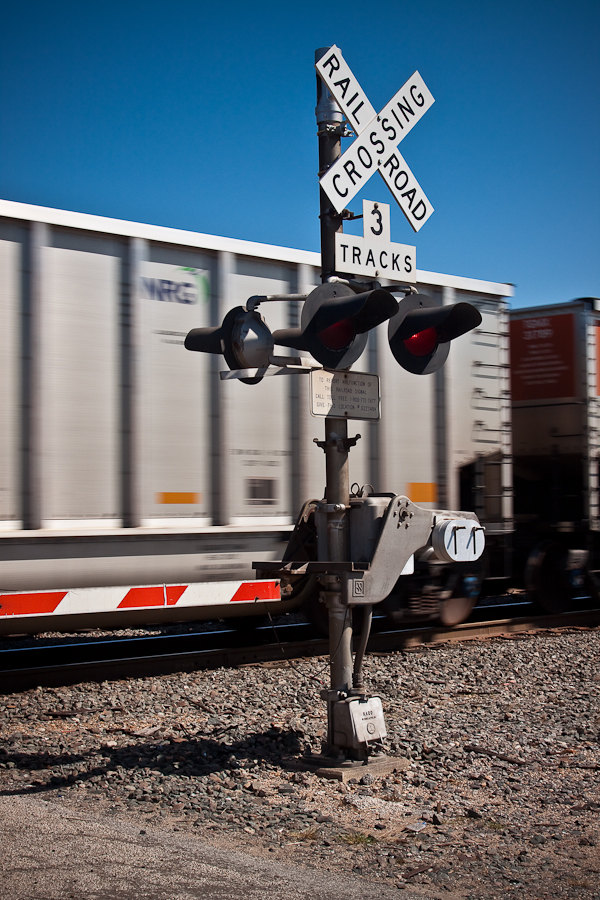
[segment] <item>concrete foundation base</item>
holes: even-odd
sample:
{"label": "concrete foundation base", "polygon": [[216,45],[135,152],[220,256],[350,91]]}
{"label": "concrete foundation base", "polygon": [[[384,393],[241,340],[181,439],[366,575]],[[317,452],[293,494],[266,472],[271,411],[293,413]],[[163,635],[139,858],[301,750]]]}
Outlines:
{"label": "concrete foundation base", "polygon": [[381,777],[408,769],[411,761],[402,757],[379,756],[371,758],[365,761],[339,761],[329,757],[316,755],[314,756],[298,758],[293,761],[289,759],[287,767],[292,767],[298,770],[309,770],[320,777],[332,780],[337,780],[344,783],[353,778],[361,778],[367,773],[376,777]]}

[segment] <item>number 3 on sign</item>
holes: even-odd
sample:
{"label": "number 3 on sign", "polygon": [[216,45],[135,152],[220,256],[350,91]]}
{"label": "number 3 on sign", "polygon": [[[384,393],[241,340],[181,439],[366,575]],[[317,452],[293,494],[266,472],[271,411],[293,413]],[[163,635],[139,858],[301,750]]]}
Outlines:
{"label": "number 3 on sign", "polygon": [[375,203],[371,211],[372,215],[376,217],[377,224],[377,228],[371,226],[371,231],[373,235],[378,236],[382,235],[383,231],[383,223],[382,214],[377,203]]}
{"label": "number 3 on sign", "polygon": [[382,203],[371,201],[363,201],[363,209],[364,225],[363,232],[366,238],[369,233],[386,243],[391,242],[390,212],[390,208],[389,204]]}

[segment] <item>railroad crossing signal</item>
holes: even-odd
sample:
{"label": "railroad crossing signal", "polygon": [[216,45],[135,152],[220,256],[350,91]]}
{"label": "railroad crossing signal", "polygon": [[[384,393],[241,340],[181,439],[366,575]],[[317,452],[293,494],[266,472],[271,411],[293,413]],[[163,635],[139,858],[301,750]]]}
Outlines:
{"label": "railroad crossing signal", "polygon": [[357,134],[357,138],[335,163],[321,176],[320,183],[336,211],[340,213],[377,170],[381,175],[414,231],[418,232],[433,212],[433,208],[404,159],[396,147],[433,104],[434,99],[418,72],[414,73],[377,115],[338,48],[334,44],[315,65],[318,73],[325,83],[333,98]]}
{"label": "railroad crossing signal", "polygon": [[[185,347],[189,350],[223,355],[232,374],[246,384],[258,384],[264,376],[278,373],[287,368],[286,358],[273,356],[275,344],[307,352],[325,368],[331,370],[348,369],[364,351],[370,330],[389,319],[388,333],[391,352],[401,367],[414,374],[430,374],[442,366],[448,355],[451,341],[481,324],[481,315],[476,308],[465,302],[439,307],[431,297],[417,293],[402,296],[391,289],[376,289],[358,293],[343,282],[320,284],[305,298],[299,328],[280,329],[272,333],[265,321],[253,305],[270,298],[253,297],[248,302],[248,308],[239,306],[228,311],[220,327],[192,329],[185,338]],[[300,359],[290,358],[290,371],[299,371]],[[311,369],[310,363],[303,371]]]}
{"label": "railroad crossing signal", "polygon": [[[276,360],[272,353],[276,344],[308,352],[328,370],[311,375],[312,412],[325,418],[325,441],[316,441],[326,455],[326,487],[323,501],[306,503],[297,528],[314,514],[317,559],[311,558],[301,538],[292,536],[283,561],[252,564],[256,569],[278,572],[290,585],[295,576],[316,575],[320,584],[320,598],[328,607],[330,646],[330,689],[320,692],[328,707],[327,762],[336,765],[343,761],[362,765],[368,761],[372,743],[387,736],[381,701],[365,691],[362,664],[370,629],[372,605],[387,597],[417,551],[430,544],[438,560],[470,562],[480,557],[483,547],[481,529],[474,513],[457,514],[421,509],[404,496],[375,495],[350,504],[347,455],[360,436],[348,437],[348,418],[377,419],[380,413],[378,377],[347,371],[365,349],[369,331],[389,319],[390,348],[401,366],[420,375],[435,371],[446,359],[450,341],[479,324],[482,316],[465,302],[441,308],[406,285],[398,290],[399,301],[391,290],[339,277],[335,269],[348,270],[337,258],[350,248],[350,236],[337,233],[343,208],[377,167],[416,232],[434,210],[395,147],[434,101],[417,72],[377,116],[336,47],[322,54],[316,69],[332,94],[331,99],[318,81],[319,164],[325,172],[321,180],[322,283],[307,295],[256,296],[227,313],[220,327],[193,329],[184,340],[187,350],[223,354],[233,376],[252,384],[259,382]],[[376,262],[384,275],[389,254],[393,253],[389,225],[389,207],[368,202],[362,207],[369,220],[362,239],[355,239],[356,251],[366,253],[365,268]],[[272,334],[256,308],[264,302],[304,300],[300,328],[278,330]],[[338,160],[341,132],[334,100],[357,130],[357,140]],[[364,622],[354,664],[352,660],[352,606],[365,606]],[[415,272],[414,247],[407,249],[405,276]],[[333,216],[326,203],[329,197],[339,215]],[[372,274],[359,269],[360,260],[354,274]],[[352,550],[352,535],[359,541]]]}
{"label": "railroad crossing signal", "polygon": [[[244,307],[239,306],[229,310],[220,327],[205,327],[192,329],[185,338],[184,345],[187,350],[223,355],[231,371],[249,369],[266,370],[270,363],[274,347],[272,335],[262,316],[255,310],[248,310]],[[258,384],[264,375],[258,373],[254,376],[239,379],[248,384]]]}
{"label": "railroad crossing signal", "polygon": [[365,349],[369,331],[396,314],[398,310],[398,303],[389,291],[380,289],[357,293],[344,283],[323,283],[313,290],[304,303],[300,328],[278,330],[273,335],[274,343],[280,345],[310,352],[314,359],[330,370],[347,368],[355,362]]}
{"label": "railroad crossing signal", "polygon": [[390,348],[395,359],[407,371],[418,375],[430,374],[438,370],[445,362],[449,353],[451,341],[477,327],[483,321],[480,312],[471,304],[464,302],[440,307],[430,296],[418,294],[407,295],[401,302],[397,314],[389,320],[388,333]]}

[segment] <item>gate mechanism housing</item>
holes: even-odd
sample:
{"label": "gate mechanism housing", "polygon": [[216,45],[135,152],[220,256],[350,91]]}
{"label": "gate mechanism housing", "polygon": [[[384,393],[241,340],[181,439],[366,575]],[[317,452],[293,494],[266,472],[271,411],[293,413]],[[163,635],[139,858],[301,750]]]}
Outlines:
{"label": "gate mechanism housing", "polygon": [[[350,549],[351,560],[347,561],[325,561],[327,546],[327,520],[330,512],[326,505],[316,504],[315,516],[317,531],[317,561],[293,560],[253,563],[254,568],[271,576],[279,576],[284,584],[307,574],[337,576],[341,582],[341,601],[350,606],[378,604],[391,593],[400,575],[411,573],[415,553],[430,550],[434,557],[445,562],[474,562],[482,555],[485,545],[485,532],[474,513],[424,509],[411,502],[405,495],[375,494],[362,498],[351,498],[349,511]],[[288,546],[294,546],[297,525]]]}

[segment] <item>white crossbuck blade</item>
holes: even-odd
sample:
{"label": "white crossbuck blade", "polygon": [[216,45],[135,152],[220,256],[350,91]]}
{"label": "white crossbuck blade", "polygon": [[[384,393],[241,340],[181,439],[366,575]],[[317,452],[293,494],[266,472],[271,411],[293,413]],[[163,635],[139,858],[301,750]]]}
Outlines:
{"label": "white crossbuck blade", "polygon": [[434,210],[403,157],[396,148],[399,143],[433,104],[434,99],[418,72],[414,73],[381,111],[377,115],[339,50],[334,44],[314,66],[338,105],[357,134],[357,138],[319,181],[338,214],[342,211],[375,172],[379,172],[415,232],[419,231]]}

